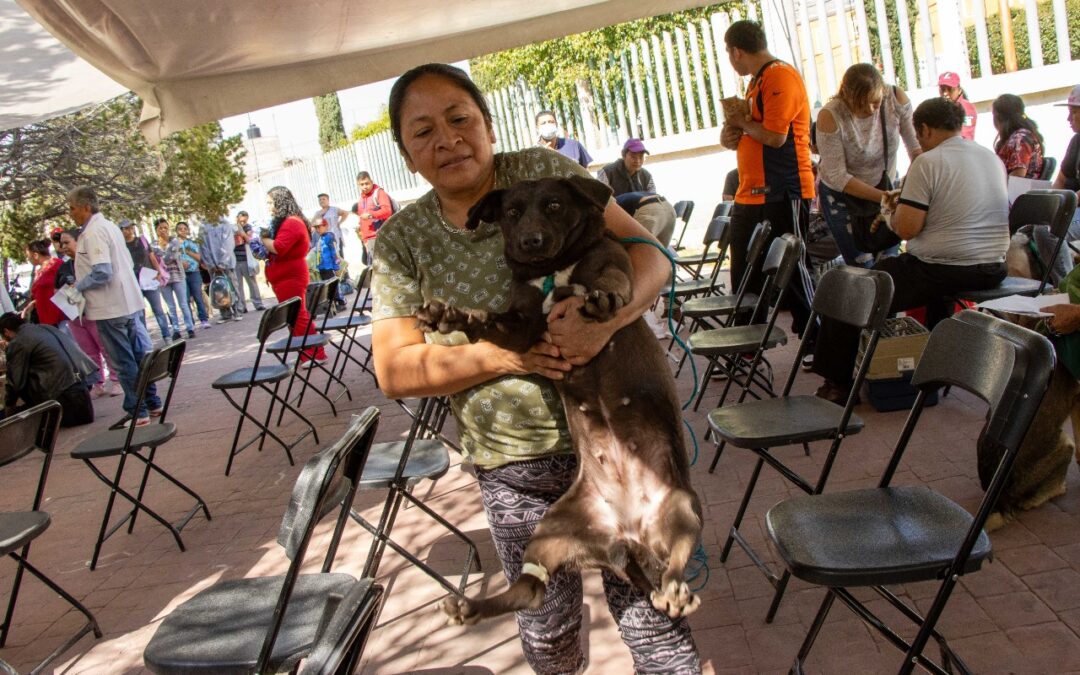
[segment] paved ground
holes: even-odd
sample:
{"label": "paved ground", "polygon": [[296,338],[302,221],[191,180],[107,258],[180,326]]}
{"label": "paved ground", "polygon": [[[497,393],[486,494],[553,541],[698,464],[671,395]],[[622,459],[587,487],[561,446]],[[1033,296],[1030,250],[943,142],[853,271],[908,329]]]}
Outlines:
{"label": "paved ground", "polygon": [[[101,640],[84,639],[56,663],[56,673],[133,673],[143,671],[141,653],[161,618],[182,601],[219,579],[280,573],[287,566],[274,538],[295,476],[317,445],[309,438],[297,451],[297,466],[290,466],[279,448],[241,454],[229,479],[222,474],[237,415],[208,384],[224,370],[253,360],[256,313],[242,321],[201,332],[191,341],[170,417],[179,425],[180,435],[158,453],[162,464],[207,498],[214,520],[193,519],[183,536],[189,550],[180,552],[167,532],[144,517],[132,535],[119,534],[106,543],[100,567],[92,573],[87,565],[108,492],[68,451],[81,439],[100,430],[121,414],[119,398],[98,400],[99,423],[62,433],[46,493],[53,526],[32,546],[31,559],[94,609],[106,634]],[[1022,516],[992,537],[998,555],[994,563],[961,583],[940,625],[961,655],[979,672],[1080,672],[1080,484],[1075,465],[1069,471],[1067,495]],[[707,673],[785,672],[822,597],[822,591],[794,582],[773,625],[762,621],[772,588],[740,551],[721,565],[718,551],[753,463],[747,453],[729,449],[712,476],[705,471],[713,449],[704,445],[692,475],[706,512],[705,542],[711,571],[701,607],[691,620]],[[363,673],[526,673],[512,618],[465,629],[445,627],[434,605],[444,595],[436,584],[390,552],[379,573],[390,594],[362,666]],[[927,413],[897,482],[927,484],[971,507],[980,499],[972,448],[985,411],[972,399],[955,393]],[[79,616],[30,577],[24,580],[11,638],[0,656],[24,673],[79,623]],[[815,673],[894,672],[900,656],[841,607],[836,607],[808,666]],[[418,495],[474,536],[480,547],[485,573],[472,575],[470,593],[488,593],[503,586],[472,477],[455,466],[436,484],[419,486]],[[835,468],[829,489],[872,485],[876,480],[904,418],[902,413],[878,414],[865,404],[857,411],[868,421],[866,431],[848,440]],[[607,612],[597,574],[586,573],[585,643],[592,674],[631,673],[630,659]],[[334,418],[321,400],[305,402],[325,444],[343,430],[350,412],[372,405],[382,408],[379,440],[398,438],[407,428],[407,417],[375,389],[369,376],[350,370],[352,398]],[[395,535],[440,570],[452,575],[462,559],[463,548],[411,509],[404,513]],[[792,492],[775,475],[765,474],[749,510],[748,538],[763,547],[762,520],[767,507]],[[22,508],[30,499],[33,467],[15,467],[4,472],[0,509]],[[337,569],[356,572],[361,568],[371,539],[353,523],[345,532]],[[150,501],[168,515],[177,517],[189,504],[167,485],[154,484]],[[795,466],[815,472],[824,449],[819,443],[810,459],[794,448],[787,454]],[[896,590],[925,608],[934,585],[920,584]],[[774,357],[778,380],[786,375],[794,349],[792,344]],[[373,519],[383,495],[371,493],[358,498]],[[0,563],[0,588],[8,589],[14,566],[10,560]],[[689,416],[699,437],[705,430],[703,414]],[[803,377],[796,389],[812,392],[815,377]],[[684,373],[679,386],[688,394],[691,380]],[[291,422],[284,431],[296,433],[300,425]]]}

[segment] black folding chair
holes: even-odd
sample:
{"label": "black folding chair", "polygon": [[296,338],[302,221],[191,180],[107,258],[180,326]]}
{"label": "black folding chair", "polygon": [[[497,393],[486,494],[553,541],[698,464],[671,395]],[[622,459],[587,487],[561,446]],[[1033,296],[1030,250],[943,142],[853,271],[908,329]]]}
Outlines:
{"label": "black folding chair", "polygon": [[1054,173],[1057,167],[1057,159],[1053,157],[1044,157],[1043,165],[1040,174],[1038,178],[1042,180],[1054,180]]}
{"label": "black folding chair", "polygon": [[[701,378],[693,410],[698,410],[711,377],[718,369],[725,374],[727,381],[720,399],[720,405],[725,400],[733,382],[744,384],[744,390],[757,398],[761,398],[750,386],[755,384],[769,396],[773,396],[771,369],[763,354],[767,350],[787,343],[787,334],[775,325],[791,278],[803,253],[803,241],[790,234],[784,234],[772,241],[762,267],[764,283],[753,312],[753,317],[764,317],[766,322],[696,331],[689,336],[687,343],[692,356],[702,356],[708,361]],[[768,371],[765,375],[760,372],[763,363]],[[744,359],[743,355],[753,353],[751,360]]]}
{"label": "black folding chair", "polygon": [[[139,427],[133,423],[122,429],[111,429],[86,439],[79,443],[71,453],[73,458],[82,460],[100,480],[110,487],[110,493],[90,563],[90,569],[95,570],[102,544],[127,522],[127,533],[132,533],[139,510],[143,511],[170,531],[181,551],[186,550],[179,533],[200,509],[209,521],[211,517],[205,502],[192,490],[153,461],[158,448],[176,436],[176,426],[166,420],[186,346],[186,341],[177,341],[145,355],[139,369],[136,410],[143,405],[149,385],[169,378],[169,384],[158,422]],[[174,524],[170,522],[146,505],[143,500],[151,470],[193,498],[196,503],[186,515]],[[142,477],[136,494],[132,495],[120,485],[128,458],[141,461],[143,465]],[[131,503],[131,510],[110,527],[109,521],[117,494]],[[118,456],[115,473],[111,479],[93,461]]]}
{"label": "black folding chair", "polygon": [[[268,436],[282,446],[290,464],[294,463],[291,450],[310,433],[318,444],[318,434],[313,424],[285,398],[279,395],[280,384],[292,374],[292,369],[285,363],[262,363],[267,341],[273,333],[285,328],[291,333],[296,322],[300,306],[300,298],[292,298],[263,311],[256,335],[259,342],[259,348],[253,366],[234,370],[220,377],[211,384],[212,388],[220,390],[232,407],[239,411],[240,415],[227,461],[225,475],[229,475],[234,458],[248,447],[257,442],[260,452]],[[309,428],[289,443],[284,440],[269,427],[274,409],[277,404],[290,411]],[[264,420],[260,420],[249,411],[252,395],[257,388],[270,395]],[[254,436],[241,445],[239,441],[245,421],[250,420],[259,430]],[[242,402],[238,402],[229,392],[242,389],[244,393]]]}
{"label": "black folding chair", "polygon": [[[727,255],[732,234],[729,217],[719,217],[711,220],[703,238],[703,251],[699,254],[681,256],[675,260],[679,268],[686,272],[683,279],[675,284],[675,292],[677,303],[687,298],[697,295],[714,293],[723,288],[723,284],[719,282],[719,274]],[[706,273],[706,265],[712,266]]]}
{"label": "black folding chair", "polygon": [[[297,357],[286,388],[285,399],[298,409],[302,404],[305,393],[310,389],[329,404],[333,415],[337,417],[336,398],[331,398],[328,393],[330,381],[337,381],[351,401],[351,394],[345,384],[323,363],[314,357],[314,351],[320,348],[325,348],[330,342],[330,336],[323,332],[310,330],[299,336],[292,335],[292,331],[286,336],[266,345],[266,351],[278,358],[282,365],[287,365],[289,353],[296,353]],[[320,312],[330,312],[335,299],[338,279],[310,282],[306,291],[306,300],[309,311],[309,326],[314,326]],[[329,377],[326,393],[311,383],[311,374],[316,369],[320,370]],[[295,402],[292,398],[292,391],[298,379],[301,383]],[[282,423],[285,408],[279,409],[278,426]]]}
{"label": "black folding chair", "polygon": [[682,248],[681,243],[687,229],[689,220],[692,214],[694,207],[694,202],[687,200],[676,202],[673,206],[676,218],[682,221],[682,225],[679,236],[674,247],[676,251]]}
{"label": "black folding chair", "polygon": [[[372,271],[371,267],[366,267],[358,280],[353,303],[347,315],[336,317],[327,317],[322,326],[322,331],[328,334],[332,331],[340,333],[342,337],[337,349],[331,370],[336,373],[339,378],[343,378],[346,366],[351,361],[371,376],[374,384],[379,387],[372,362],[372,353],[370,348],[357,339],[357,331],[362,327],[370,325],[371,317],[363,313],[363,309],[370,299],[371,293],[370,287]],[[362,361],[351,353],[354,348],[359,349],[363,356]]]}
{"label": "black folding chair", "polygon": [[[1054,349],[1046,338],[988,315],[966,310],[936,325],[911,380],[919,392],[878,487],[798,497],[779,502],[767,514],[767,529],[772,545],[791,575],[829,589],[798,653],[791,672],[800,673],[835,599],[839,599],[905,655],[897,672],[908,674],[918,665],[933,673],[971,672],[935,628],[960,577],[978,570],[992,557],[991,540],[982,528],[1002,491],[1024,437],[1048,387],[1055,360]],[[893,479],[929,394],[944,384],[964,389],[988,404],[989,412],[979,437],[980,455],[1000,456],[985,495],[974,515],[953,501],[925,486],[892,486]],[[907,642],[847,589],[868,586],[919,628],[913,640]],[[891,592],[885,585],[939,580],[937,593],[924,616]],[[939,644],[943,661],[940,666],[922,654],[931,637]]]}
{"label": "black folding chair", "polygon": [[[756,226],[749,240],[745,271],[734,294],[713,295],[691,298],[682,303],[678,331],[686,320],[690,320],[688,331],[690,335],[703,325],[706,329],[732,325],[738,315],[752,311],[758,302],[759,295],[748,291],[749,280],[752,272],[761,262],[771,231],[771,224],[766,220]],[[676,372],[677,378],[690,352],[684,352]],[[713,321],[720,322],[714,326]]]}
{"label": "black folding chair", "polygon": [[[776,588],[765,622],[772,622],[790,577],[786,571],[779,575],[772,571],[748,543],[739,530],[763,466],[766,462],[790,482],[810,494],[818,494],[823,491],[841,444],[845,438],[862,430],[863,422],[853,411],[859,387],[864,379],[890,307],[893,293],[893,279],[884,272],[842,266],[829,271],[822,279],[814,299],[809,326],[816,326],[818,318],[826,318],[869,331],[869,341],[844,407],[813,395],[792,395],[791,391],[803,357],[811,347],[813,339],[803,339],[780,397],[739,403],[715,409],[707,416],[718,449],[708,471],[714,471],[725,443],[749,450],[757,455],[757,461],[721,554],[721,561],[726,561],[734,542],[738,544]],[[817,478],[812,482],[787,465],[772,452],[773,448],[801,443],[809,455],[809,442],[831,440],[829,451]]]}
{"label": "black folding chair", "polygon": [[[0,511],[0,555],[6,554],[17,562],[10,595],[0,630],[0,648],[4,647],[12,629],[14,611],[20,588],[24,569],[36,577],[85,616],[87,621],[61,645],[50,653],[32,672],[39,672],[88,633],[92,632],[97,639],[103,636],[95,618],[87,608],[28,561],[30,544],[49,527],[51,520],[50,514],[41,510],[44,492],[62,414],[61,405],[55,401],[49,401],[14,415],[0,422],[0,468],[11,465],[25,458],[41,457],[41,467],[30,511]],[[5,671],[5,664],[0,660],[0,672],[15,673],[13,669]],[[13,489],[10,482],[5,490],[10,493]]]}
{"label": "black folding chair", "polygon": [[[357,579],[347,574],[330,572],[377,426],[379,411],[372,406],[355,417],[341,440],[310,458],[297,478],[277,540],[290,562],[287,572],[280,576],[221,581],[195,595],[164,618],[143,653],[145,666],[155,673],[273,673],[295,671],[301,659],[305,659],[301,673],[352,673],[357,667],[366,641],[376,621],[383,601],[383,588],[368,577]],[[300,574],[317,524],[330,514],[336,512],[336,521],[320,573]]]}
{"label": "black folding chair", "polygon": [[[336,351],[341,351],[333,342],[331,333],[327,332],[326,324],[335,314],[334,310],[340,279],[334,278],[323,282],[325,289],[313,284],[309,285],[308,294],[312,322],[316,323],[321,315],[317,334],[326,337],[325,348],[334,347]],[[296,403],[298,407],[302,404],[305,391],[310,384],[310,376],[316,368],[326,375],[325,385],[321,392],[315,387],[316,392],[333,407],[343,395],[352,402],[351,392],[333,366],[327,367],[323,362],[312,360],[305,374],[305,386],[302,387]],[[335,382],[340,389],[335,396],[330,397],[330,388]]]}
{"label": "black folding chair", "polygon": [[[360,485],[361,489],[388,489],[378,525],[374,526],[353,509],[352,517],[374,536],[362,576],[376,577],[383,553],[387,545],[452,593],[462,596],[471,570],[481,571],[477,547],[467,535],[411,493],[416,484],[424,480],[434,481],[445,475],[449,468],[449,452],[438,428],[445,418],[445,402],[435,398],[422,399],[415,413],[401,401],[396,401],[414,417],[406,441],[378,443],[373,446]],[[393,528],[402,505],[406,500],[464,542],[468,550],[459,584],[455,587],[441,574],[391,538]]]}
{"label": "black folding chair", "polygon": [[1009,210],[1009,224],[1011,234],[1026,225],[1047,226],[1057,241],[1053,255],[1046,261],[1041,279],[1030,279],[1022,277],[1007,277],[994,289],[960,292],[956,297],[977,303],[1013,295],[1037,296],[1043,293],[1049,283],[1054,264],[1065,242],[1070,224],[1077,205],[1077,194],[1070,190],[1033,190],[1018,197]]}

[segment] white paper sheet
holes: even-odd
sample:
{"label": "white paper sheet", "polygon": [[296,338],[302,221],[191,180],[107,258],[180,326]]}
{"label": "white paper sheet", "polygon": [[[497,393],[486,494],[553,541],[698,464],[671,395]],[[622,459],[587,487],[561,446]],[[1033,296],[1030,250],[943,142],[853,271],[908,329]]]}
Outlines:
{"label": "white paper sheet", "polygon": [[1017,295],[1009,296],[979,303],[978,307],[984,309],[1043,317],[1052,315],[1042,310],[1045,307],[1058,304],[1070,304],[1068,293],[1062,293],[1032,297]]}
{"label": "white paper sheet", "polygon": [[51,299],[52,303],[66,315],[69,320],[74,320],[80,316],[82,312],[81,302],[82,298],[80,293],[71,286],[58,289]]}
{"label": "white paper sheet", "polygon": [[1052,182],[1047,180],[1040,180],[1025,178],[1014,176],[1008,176],[1008,196],[1010,205],[1022,194],[1037,189],[1047,189],[1052,188]]}
{"label": "white paper sheet", "polygon": [[147,267],[141,267],[139,274],[139,282],[141,290],[155,290],[159,288],[160,284],[158,280],[158,273],[153,268]]}

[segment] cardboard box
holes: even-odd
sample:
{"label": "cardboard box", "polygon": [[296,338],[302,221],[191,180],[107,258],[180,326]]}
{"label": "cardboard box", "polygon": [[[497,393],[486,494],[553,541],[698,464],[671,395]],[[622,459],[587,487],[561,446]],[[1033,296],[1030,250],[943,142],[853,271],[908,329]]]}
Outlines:
{"label": "cardboard box", "polygon": [[[879,339],[867,373],[867,380],[890,380],[909,376],[918,364],[929,337],[929,331],[912,317],[899,317],[886,320],[886,325]],[[861,361],[869,339],[869,333],[864,331],[861,337],[856,368]]]}

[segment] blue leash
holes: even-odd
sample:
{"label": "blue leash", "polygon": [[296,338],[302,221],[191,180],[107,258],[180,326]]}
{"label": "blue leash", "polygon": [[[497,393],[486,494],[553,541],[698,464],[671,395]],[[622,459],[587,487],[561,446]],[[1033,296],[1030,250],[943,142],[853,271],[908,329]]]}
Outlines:
{"label": "blue leash", "polygon": [[[653,240],[637,237],[629,237],[619,240],[623,243],[637,243],[648,244],[661,251],[671,264],[671,284],[668,293],[668,314],[667,318],[668,328],[676,343],[689,355],[689,349],[685,342],[679,337],[673,319],[677,266],[676,260],[669,250]],[[699,591],[707,584],[710,574],[707,555],[703,546],[700,542],[692,555],[685,572],[687,582],[694,582],[703,577],[699,582],[692,587],[692,591]],[[694,359],[688,355],[693,377],[693,388],[689,397],[681,408],[686,411],[698,394],[698,375]],[[692,427],[684,416],[682,421],[688,432],[693,446],[693,453],[690,465],[695,465],[699,455],[698,443]]]}

